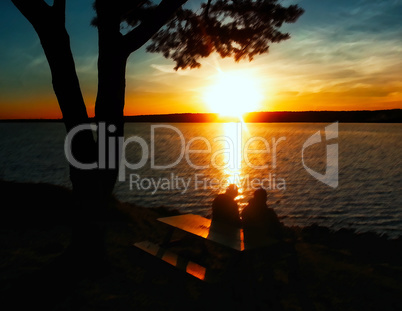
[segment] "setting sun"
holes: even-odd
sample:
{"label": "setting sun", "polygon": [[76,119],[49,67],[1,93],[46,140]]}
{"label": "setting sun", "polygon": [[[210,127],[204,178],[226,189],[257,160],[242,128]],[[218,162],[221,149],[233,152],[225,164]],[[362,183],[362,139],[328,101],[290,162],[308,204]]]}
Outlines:
{"label": "setting sun", "polygon": [[259,86],[258,80],[252,75],[246,72],[239,72],[233,72],[219,73],[214,82],[211,86],[207,88],[204,94],[204,100],[208,105],[212,112],[218,113],[222,116],[241,117],[244,113],[254,111],[258,109],[263,98],[262,92]]}

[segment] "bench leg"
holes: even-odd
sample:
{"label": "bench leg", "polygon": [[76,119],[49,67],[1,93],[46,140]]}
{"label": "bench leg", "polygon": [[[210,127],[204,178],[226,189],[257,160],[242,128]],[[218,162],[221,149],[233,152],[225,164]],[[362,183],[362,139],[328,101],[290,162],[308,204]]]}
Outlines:
{"label": "bench leg", "polygon": [[175,230],[174,228],[170,227],[169,227],[168,231],[161,244],[162,247],[166,248],[169,244],[169,241],[170,243],[172,237]]}

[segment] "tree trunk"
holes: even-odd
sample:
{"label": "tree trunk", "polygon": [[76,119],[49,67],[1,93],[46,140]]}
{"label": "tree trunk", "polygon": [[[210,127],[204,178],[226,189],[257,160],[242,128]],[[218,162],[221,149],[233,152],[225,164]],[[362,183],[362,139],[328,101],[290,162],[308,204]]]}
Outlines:
{"label": "tree trunk", "polygon": [[123,137],[124,133],[124,115],[125,93],[126,82],[125,79],[128,54],[124,53],[123,46],[122,36],[119,30],[119,22],[112,20],[106,20],[105,24],[98,27],[99,39],[98,74],[98,89],[95,107],[95,117],[98,127],[99,173],[99,178],[101,181],[100,190],[103,195],[110,196],[114,187],[118,174],[121,150],[119,150],[119,138]]}
{"label": "tree trunk", "polygon": [[[69,36],[65,27],[65,1],[61,0],[56,0],[52,7],[41,1],[12,0],[15,5],[33,26],[38,35],[49,65],[51,72],[53,88],[57,98],[63,117],[63,121],[68,132],[76,126],[82,125],[90,123],[81,91],[73,57],[71,50]],[[95,191],[96,172],[92,171],[85,171],[70,165],[70,177],[75,195],[78,200],[89,200]],[[92,163],[97,160],[96,151],[96,144],[91,131],[82,131],[75,135],[71,145],[71,152],[75,159],[82,163]]]}
{"label": "tree trunk", "polygon": [[[51,8],[45,2],[28,0],[13,0],[13,2],[21,12],[35,28],[46,56],[51,72],[53,88],[63,115],[63,119],[67,132],[80,125],[89,125],[90,121],[88,117],[83,97],[81,91],[73,57],[71,50],[69,37],[65,27],[63,0],[56,0]],[[102,201],[100,195],[101,191],[99,183],[98,169],[88,170],[78,168],[70,164],[70,179],[72,184],[76,207],[79,211],[74,219],[71,249],[74,254],[78,254],[82,260],[84,265],[90,265],[91,260],[100,261],[104,253],[104,240],[101,226],[97,225],[98,220],[103,220],[103,209],[98,207]],[[98,160],[97,145],[91,130],[83,130],[74,135],[71,145],[71,153],[79,163],[93,163]]]}

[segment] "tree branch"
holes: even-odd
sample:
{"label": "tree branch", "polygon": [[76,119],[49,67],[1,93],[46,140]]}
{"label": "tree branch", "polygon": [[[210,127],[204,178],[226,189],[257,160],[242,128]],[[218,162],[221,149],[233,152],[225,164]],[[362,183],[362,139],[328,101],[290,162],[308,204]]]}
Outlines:
{"label": "tree branch", "polygon": [[124,45],[128,54],[132,53],[141,47],[162,27],[167,23],[172,16],[187,0],[162,0],[154,12],[148,19],[144,21],[137,27],[124,36]]}
{"label": "tree branch", "polygon": [[36,30],[44,20],[49,14],[51,7],[47,5],[45,1],[41,0],[33,0],[29,1],[25,0],[11,0],[17,8],[27,19],[33,26]]}
{"label": "tree branch", "polygon": [[208,1],[205,8],[204,17],[207,22],[209,19],[209,14],[208,16],[211,3],[211,0],[208,0]]}
{"label": "tree branch", "polygon": [[65,25],[65,16],[66,0],[54,0],[53,9],[55,12],[57,16],[59,16],[63,24]]}

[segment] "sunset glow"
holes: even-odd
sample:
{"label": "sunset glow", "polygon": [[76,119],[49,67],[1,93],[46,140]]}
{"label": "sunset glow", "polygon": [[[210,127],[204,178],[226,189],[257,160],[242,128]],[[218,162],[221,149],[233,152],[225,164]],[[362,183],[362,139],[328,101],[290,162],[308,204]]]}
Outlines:
{"label": "sunset glow", "polygon": [[215,79],[214,83],[208,87],[204,95],[204,100],[210,108],[212,112],[218,113],[222,116],[228,116],[241,118],[244,113],[254,111],[258,109],[263,98],[258,81],[254,76],[245,72],[238,71],[234,72],[219,73]]}
{"label": "sunset glow", "polygon": [[[291,36],[291,40],[271,45],[268,54],[256,56],[252,62],[244,61],[236,62],[231,58],[222,59],[217,53],[201,60],[201,69],[173,71],[174,63],[160,55],[139,50],[130,57],[127,65],[125,115],[192,113],[203,113],[214,112],[228,117],[238,116],[248,111],[375,110],[402,108],[401,49],[402,51],[400,14],[402,7],[399,1],[371,1],[325,2],[305,0],[302,4],[305,12],[296,25],[287,26]],[[52,88],[50,71],[38,37],[11,1],[3,1],[0,6],[2,28],[7,30],[0,35],[2,47],[0,86],[0,119],[31,118],[62,118],[61,112]],[[76,67],[89,116],[94,117],[94,105],[97,93],[97,66],[98,46],[96,29],[88,25],[94,14],[92,6],[84,1],[70,1],[67,10],[67,27],[72,43]]]}

